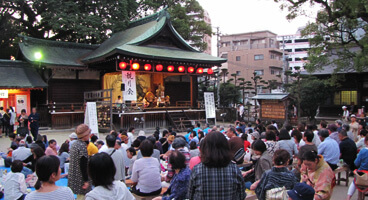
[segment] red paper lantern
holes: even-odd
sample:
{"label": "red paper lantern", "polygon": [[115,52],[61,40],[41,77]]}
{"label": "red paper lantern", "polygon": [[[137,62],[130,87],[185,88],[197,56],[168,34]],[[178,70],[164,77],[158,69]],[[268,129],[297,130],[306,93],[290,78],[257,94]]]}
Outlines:
{"label": "red paper lantern", "polygon": [[163,65],[159,64],[157,65],[156,66],[156,71],[162,71],[163,69]]}
{"label": "red paper lantern", "polygon": [[132,65],[132,69],[135,70],[139,70],[140,66],[139,63],[133,63]]}
{"label": "red paper lantern", "polygon": [[188,67],[188,71],[189,73],[193,73],[194,71],[194,67]]}
{"label": "red paper lantern", "polygon": [[203,68],[198,68],[197,71],[198,74],[202,74],[203,72]]}
{"label": "red paper lantern", "polygon": [[174,70],[174,66],[171,65],[167,67],[167,69],[169,72],[173,72]]}
{"label": "red paper lantern", "polygon": [[127,63],[125,62],[120,62],[119,64],[119,68],[122,70],[126,69],[127,65]]}
{"label": "red paper lantern", "polygon": [[151,70],[152,66],[151,68],[151,64],[145,64],[144,67],[145,70],[147,71]]}
{"label": "red paper lantern", "polygon": [[209,68],[207,71],[207,72],[209,75],[213,74],[213,69]]}
{"label": "red paper lantern", "polygon": [[183,66],[179,66],[178,69],[179,72],[184,72],[185,71],[185,67]]}

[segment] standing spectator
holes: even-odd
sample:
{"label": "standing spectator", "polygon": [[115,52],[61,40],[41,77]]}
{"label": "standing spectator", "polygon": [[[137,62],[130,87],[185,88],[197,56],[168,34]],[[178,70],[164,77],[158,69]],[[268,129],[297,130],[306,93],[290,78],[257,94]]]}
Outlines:
{"label": "standing spectator", "polygon": [[[335,180],[335,175],[333,171],[326,161],[324,160],[323,156],[317,155],[317,153],[313,151],[308,152],[304,153],[303,158],[302,176],[301,180],[309,185],[314,188],[315,192],[314,199],[317,200],[326,200],[331,198],[336,179]],[[321,143],[320,147],[323,144]]]}
{"label": "standing spectator", "polygon": [[70,134],[69,137],[70,140],[69,145],[69,149],[70,149],[72,145],[78,138],[75,132],[74,132]]}
{"label": "standing spectator", "polygon": [[26,111],[27,110],[23,109],[22,108],[20,116],[18,117],[19,127],[23,127],[27,128],[28,131],[28,117],[26,113]]}
{"label": "standing spectator", "polygon": [[128,138],[129,140],[128,139],[128,144],[126,144],[130,147],[134,140],[134,138],[135,128],[133,127],[131,127],[127,133]]}
{"label": "standing spectator", "polygon": [[91,130],[87,125],[81,124],[76,128],[76,132],[78,139],[72,146],[70,150],[70,166],[68,174],[68,185],[72,190],[74,194],[77,194],[77,200],[82,200],[85,198],[85,194],[89,192],[91,189],[90,183],[88,178],[87,169],[88,161],[87,142],[89,142],[89,138]]}
{"label": "standing spectator", "polygon": [[69,151],[69,144],[67,143],[63,143],[61,146],[60,151],[59,149],[58,157],[60,161],[60,167],[62,171],[63,174],[65,171],[64,165],[67,161],[68,163],[70,158]]}
{"label": "standing spectator", "polygon": [[159,195],[161,192],[161,185],[160,164],[156,158],[151,157],[153,150],[153,144],[148,140],[144,140],[140,146],[140,150],[142,154],[143,158],[139,159],[134,162],[132,175],[131,179],[135,184],[131,191],[136,194],[140,196],[144,196]]}
{"label": "standing spectator", "polygon": [[221,132],[210,132],[200,145],[201,153],[201,163],[195,166],[192,171],[189,186],[189,199],[209,199],[226,200],[230,199],[235,200],[242,200],[246,197],[244,180],[239,169],[235,164],[231,162],[231,156],[229,146],[225,137]]}
{"label": "standing spectator", "polygon": [[326,129],[322,129],[319,131],[319,135],[322,142],[318,147],[318,153],[323,156],[325,162],[327,162],[330,166],[332,170],[335,170],[337,167],[337,163],[339,162],[340,152],[338,143],[333,139],[329,137],[329,131]]}
{"label": "standing spectator", "polygon": [[162,198],[160,197],[155,198],[152,200],[168,200],[175,199],[179,200],[183,199],[183,200],[188,198],[187,194],[191,172],[185,162],[186,158],[180,151],[176,150],[171,153],[169,157],[170,163],[175,171],[175,174],[167,191],[164,193]]}
{"label": "standing spectator", "polygon": [[355,170],[356,168],[354,164],[354,160],[356,159],[357,155],[357,148],[355,142],[349,138],[348,139],[347,133],[345,130],[341,130],[338,135],[341,142],[339,145],[340,151],[340,157],[349,167],[351,171]]}
{"label": "standing spectator", "polygon": [[61,172],[59,159],[55,156],[44,156],[39,159],[36,165],[36,172],[38,179],[36,184],[41,186],[36,188],[37,190],[32,192],[26,196],[25,200],[41,200],[45,199],[60,200],[74,200],[74,195],[70,188],[66,187],[60,187],[55,185],[55,182],[61,178]]}
{"label": "standing spectator", "polygon": [[10,120],[9,124],[10,124],[9,128],[9,132],[12,133],[14,133],[14,127],[16,120],[16,114],[13,107],[11,105],[9,108]]}
{"label": "standing spectator", "polygon": [[88,167],[88,172],[90,179],[91,177],[92,182],[95,187],[93,190],[86,194],[86,200],[99,200],[103,199],[124,200],[133,200],[134,198],[132,194],[129,191],[124,183],[120,181],[115,181],[114,177],[116,170],[114,163],[111,157],[106,153],[99,153],[93,156],[92,156],[89,162]]}
{"label": "standing spectator", "polygon": [[346,106],[342,106],[343,112],[342,118],[344,123],[347,123],[349,120],[350,115],[349,111],[348,111]]}
{"label": "standing spectator", "polygon": [[357,142],[358,138],[357,135],[358,137],[358,131],[359,125],[357,121],[356,123],[356,117],[353,113],[350,118],[351,118],[350,129],[354,136],[354,142]]}
{"label": "standing spectator", "polygon": [[49,141],[49,145],[46,149],[45,154],[48,155],[52,155],[57,156],[57,152],[56,147],[57,143],[56,140],[52,139]]}
{"label": "standing spectator", "polygon": [[279,149],[284,149],[288,151],[290,155],[290,159],[289,164],[291,164],[293,159],[293,155],[297,155],[298,154],[298,150],[296,145],[294,141],[292,141],[290,136],[287,130],[285,129],[281,129],[280,132],[278,144],[279,145]]}
{"label": "standing spectator", "polygon": [[297,180],[293,173],[287,169],[287,166],[289,162],[290,157],[289,153],[285,150],[282,149],[280,150],[275,151],[274,155],[273,160],[274,167],[271,168],[271,170],[265,172],[262,176],[259,183],[257,185],[255,191],[257,196],[259,200],[263,200],[267,198],[266,194],[267,190],[270,190],[274,188],[284,187],[288,190],[292,189],[297,182]]}
{"label": "standing spectator", "polygon": [[4,122],[3,118],[5,114],[4,108],[2,107],[0,107],[0,139],[2,136],[3,131],[4,133]]}
{"label": "standing spectator", "polygon": [[28,118],[30,123],[31,133],[34,139],[34,141],[36,141],[38,133],[39,126],[40,116],[37,112],[36,108],[32,108],[32,112],[29,116]]}
{"label": "standing spectator", "polygon": [[26,195],[25,194],[27,189],[25,181],[25,177],[21,172],[23,168],[23,162],[19,160],[14,160],[11,166],[11,172],[6,175],[4,183],[4,200],[22,200],[24,199]]}
{"label": "standing spectator", "polygon": [[3,132],[5,132],[5,136],[8,136],[10,132],[10,121],[11,115],[10,117],[9,109],[7,109],[6,112],[4,112],[2,120],[3,126]]}
{"label": "standing spectator", "polygon": [[110,134],[106,136],[106,143],[108,147],[108,150],[105,152],[109,155],[110,155],[114,163],[116,171],[114,178],[116,180],[121,181],[125,181],[125,167],[124,163],[123,154],[120,150],[116,150],[115,147],[116,142],[116,138],[115,136]]}

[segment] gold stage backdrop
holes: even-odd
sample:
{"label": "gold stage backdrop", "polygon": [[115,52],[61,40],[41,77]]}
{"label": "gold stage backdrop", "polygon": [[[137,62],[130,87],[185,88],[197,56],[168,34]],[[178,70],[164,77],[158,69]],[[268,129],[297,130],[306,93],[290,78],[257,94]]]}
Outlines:
{"label": "gold stage backdrop", "polygon": [[[162,74],[140,73],[136,73],[137,95],[137,101],[139,102],[143,100],[143,98],[147,92],[154,92],[159,84],[163,85],[164,75]],[[116,72],[114,73],[108,73],[104,75],[103,80],[103,89],[113,89],[112,95],[113,103],[116,101],[118,96],[122,96],[121,86],[122,82],[122,76],[121,72]]]}

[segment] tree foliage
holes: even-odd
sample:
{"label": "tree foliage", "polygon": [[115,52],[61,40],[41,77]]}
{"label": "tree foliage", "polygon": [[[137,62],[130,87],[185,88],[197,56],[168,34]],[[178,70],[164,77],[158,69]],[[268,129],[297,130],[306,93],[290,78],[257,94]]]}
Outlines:
{"label": "tree foliage", "polygon": [[204,40],[204,34],[211,35],[212,33],[211,26],[204,21],[204,11],[200,4],[199,4],[197,0],[141,0],[139,3],[139,12],[147,14],[151,11],[157,11],[165,7],[168,7],[168,11],[172,19],[172,23],[174,27],[182,37],[192,45],[202,51],[203,51],[207,48],[207,44]]}
{"label": "tree foliage", "polygon": [[332,1],[326,0],[273,0],[276,2],[282,2],[281,8],[290,11],[286,18],[293,19],[304,14],[303,5],[308,4],[312,7],[319,6],[323,8],[318,13],[316,17],[316,22],[308,24],[302,32],[302,35],[315,35],[309,40],[312,48],[309,51],[309,63],[304,67],[309,71],[313,71],[317,69],[321,69],[325,66],[330,65],[336,68],[335,72],[343,70],[355,70],[360,72],[368,68],[368,0],[336,0]]}
{"label": "tree foliage", "polygon": [[235,85],[232,84],[227,82],[228,83],[222,83],[220,86],[220,102],[221,106],[226,107],[227,107],[231,104],[234,104],[239,102],[240,97],[240,93],[238,89]]}

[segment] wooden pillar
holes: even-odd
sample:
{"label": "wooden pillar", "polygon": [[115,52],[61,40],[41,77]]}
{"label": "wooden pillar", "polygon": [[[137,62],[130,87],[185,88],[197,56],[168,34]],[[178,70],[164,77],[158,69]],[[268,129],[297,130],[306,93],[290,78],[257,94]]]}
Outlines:
{"label": "wooden pillar", "polygon": [[191,93],[191,106],[192,108],[196,108],[198,107],[197,103],[198,97],[198,83],[197,76],[189,76],[191,77],[190,81]]}

